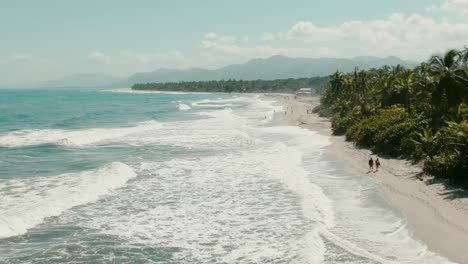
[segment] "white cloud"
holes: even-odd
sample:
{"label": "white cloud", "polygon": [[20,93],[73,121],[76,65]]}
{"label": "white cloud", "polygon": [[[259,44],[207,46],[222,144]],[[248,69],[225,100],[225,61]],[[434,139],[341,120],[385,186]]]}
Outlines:
{"label": "white cloud", "polygon": [[224,41],[223,37],[218,37],[216,38],[205,38],[201,43],[201,49],[202,57],[208,64],[215,65],[221,65],[231,63],[238,63],[253,58],[264,58],[276,55],[281,55],[293,57],[333,57],[338,54],[332,49],[325,47],[313,47],[309,48],[291,47],[276,47],[269,45],[259,45],[249,46],[245,43],[241,41],[235,42],[228,42]]}
{"label": "white cloud", "polygon": [[315,41],[329,41],[338,40],[345,37],[345,33],[337,27],[319,27],[315,25],[311,22],[303,21],[299,21],[291,27],[287,34],[291,38],[307,39]]}
{"label": "white cloud", "polygon": [[413,59],[421,59],[429,57],[432,53],[441,51],[450,48],[459,48],[468,42],[468,23],[453,23],[439,22],[432,18],[423,16],[416,14],[408,16],[400,14],[394,14],[386,19],[361,21],[356,20],[343,23],[337,26],[321,27],[315,25],[311,22],[303,21],[298,22],[291,27],[287,33],[283,35],[286,40],[302,41],[312,46],[318,45],[331,47],[338,51],[345,56],[354,56],[360,54],[384,56],[395,55]]}
{"label": "white cloud", "polygon": [[275,40],[275,34],[271,33],[264,33],[261,37],[262,40],[265,41],[271,41]]}
{"label": "white cloud", "polygon": [[214,39],[218,38],[218,35],[216,33],[210,32],[209,34],[208,32],[205,36],[206,39]]}
{"label": "white cloud", "polygon": [[100,52],[95,51],[87,55],[86,58],[89,61],[98,63],[103,64],[110,64],[112,63],[112,59],[108,56]]}
{"label": "white cloud", "polygon": [[428,6],[425,10],[429,12],[436,12],[440,9],[438,5],[433,5],[435,4]]}
{"label": "white cloud", "polygon": [[[201,43],[201,53],[207,64],[218,65],[241,62],[252,58],[267,57],[275,55],[282,55],[294,57],[352,57],[360,55],[388,56],[393,55],[412,60],[425,60],[433,54],[438,53],[450,48],[461,48],[468,43],[468,22],[455,23],[443,22],[434,18],[417,14],[406,15],[395,13],[384,19],[368,20],[354,20],[345,22],[341,24],[328,26],[319,26],[310,21],[300,21],[292,25],[286,32],[264,33],[259,37],[264,41],[268,41],[273,44],[259,45],[244,43],[238,38],[234,36],[211,33],[206,34]],[[468,2],[468,0],[450,0],[450,2],[459,1]]]}
{"label": "white cloud", "polygon": [[33,56],[29,54],[16,54],[10,57],[10,62],[26,63],[30,63],[31,62],[34,60],[34,56]]}
{"label": "white cloud", "polygon": [[212,32],[210,33],[205,34],[205,39],[208,40],[212,41],[228,43],[232,43],[241,41],[244,42],[248,42],[248,38],[249,37],[245,36],[242,38],[237,38],[236,36],[230,35],[220,35]]}
{"label": "white cloud", "polygon": [[12,55],[4,57],[0,57],[0,65],[8,65],[6,64],[12,65],[16,65],[33,64],[37,58],[29,54],[16,54]]}
{"label": "white cloud", "polygon": [[[252,58],[269,57],[275,55],[300,56],[307,54],[325,53],[324,49],[314,49],[288,48],[277,48],[267,45],[249,45],[249,40],[248,36],[239,37],[231,35],[224,35],[213,33],[208,33],[202,41],[200,46],[201,52],[201,56],[198,64],[201,66],[220,66],[226,64],[244,62],[244,61]],[[328,50],[327,54],[336,54],[329,50]]]}
{"label": "white cloud", "polygon": [[12,55],[7,56],[3,57],[0,57],[0,64],[4,65],[9,64],[16,64],[29,63],[33,63],[36,58],[33,55],[29,54],[14,54]]}
{"label": "white cloud", "polygon": [[186,68],[192,66],[193,63],[191,59],[187,58],[182,52],[178,51],[168,51],[170,52],[156,53],[149,53],[127,52],[123,52],[121,62],[123,64],[128,64],[148,66],[157,68],[161,67],[165,67]]}
{"label": "white cloud", "polygon": [[224,35],[226,36],[221,36],[218,38],[218,42],[219,41],[227,43],[232,43],[237,41],[237,38],[233,36],[229,35]]}
{"label": "white cloud", "polygon": [[443,4],[440,7],[441,10],[445,11],[458,13],[462,15],[463,16],[468,18],[468,0],[445,0]]}

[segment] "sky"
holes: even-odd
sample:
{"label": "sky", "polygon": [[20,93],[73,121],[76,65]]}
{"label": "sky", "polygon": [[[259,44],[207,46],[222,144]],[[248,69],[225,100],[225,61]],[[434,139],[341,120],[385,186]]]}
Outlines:
{"label": "sky", "polygon": [[335,0],[238,0],[234,1],[222,0],[127,0],[85,0],[75,1],[53,0],[10,0],[0,0],[0,84],[14,84],[54,79],[77,73],[103,73],[124,77],[136,72],[150,71],[162,68],[173,68],[182,69],[198,67],[211,69],[235,63],[244,63],[253,58],[264,58],[276,55],[295,57],[336,57],[351,58],[357,56],[397,56],[404,59],[416,61],[426,60],[433,54],[443,52],[450,48],[462,48],[468,44],[468,0],[355,0],[351,1]]}

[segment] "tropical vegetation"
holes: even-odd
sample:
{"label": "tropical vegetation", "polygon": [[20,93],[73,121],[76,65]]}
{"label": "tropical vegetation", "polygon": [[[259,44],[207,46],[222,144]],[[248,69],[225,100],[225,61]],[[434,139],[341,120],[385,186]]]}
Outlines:
{"label": "tropical vegetation", "polygon": [[468,50],[451,50],[442,56],[436,55],[412,70],[399,66],[361,71],[357,69],[350,73],[335,72],[323,90],[319,112],[323,115],[331,117],[333,133],[340,135],[345,134],[347,139],[355,142],[360,146],[367,147],[378,153],[411,159],[415,162],[423,162],[424,171],[437,177],[444,178],[455,184],[468,187]]}
{"label": "tropical vegetation", "polygon": [[244,80],[234,80],[234,79],[215,81],[202,81],[180,82],[153,83],[137,84],[132,85],[132,89],[137,90],[168,91],[199,92],[222,92],[226,93],[239,92],[245,93],[262,92],[281,92],[285,93],[289,92],[291,93],[302,87],[319,88],[324,83],[328,82],[328,77],[315,77],[311,78],[288,79],[266,80],[254,80],[250,81]]}

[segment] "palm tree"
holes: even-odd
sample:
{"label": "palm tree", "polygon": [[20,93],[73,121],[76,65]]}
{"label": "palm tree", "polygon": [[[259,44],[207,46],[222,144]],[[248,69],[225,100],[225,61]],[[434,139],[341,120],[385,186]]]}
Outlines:
{"label": "palm tree", "polygon": [[466,64],[468,61],[468,47],[465,47],[464,50],[461,51],[461,60],[463,64]]}
{"label": "palm tree", "polygon": [[413,110],[430,115],[432,109],[431,100],[431,93],[435,88],[436,82],[435,77],[431,75],[430,68],[429,64],[425,63],[421,63],[419,66],[414,69],[414,77],[411,96],[412,98]]}
{"label": "palm tree", "polygon": [[332,90],[332,93],[337,96],[341,93],[345,82],[342,72],[336,71],[332,76],[330,82]]}
{"label": "palm tree", "polygon": [[432,94],[432,101],[436,106],[440,106],[443,97],[445,94],[447,101],[449,110],[457,107],[462,102],[467,100],[468,96],[468,73],[460,67],[465,63],[468,58],[468,54],[466,50],[462,52],[455,50],[449,50],[443,58],[439,56],[433,56],[429,62],[433,74],[440,77],[439,81],[436,85],[435,89]]}
{"label": "palm tree", "polygon": [[435,78],[439,78],[438,82],[435,85],[432,95],[433,117],[433,124],[436,126],[440,126],[442,118],[444,114],[456,115],[457,114],[460,103],[468,101],[468,76],[467,72],[463,67],[465,63],[466,55],[466,50],[460,52],[456,50],[449,50],[443,58],[439,56],[433,56],[430,61],[431,71]]}
{"label": "palm tree", "polygon": [[404,69],[399,72],[396,81],[400,89],[400,94],[401,92],[403,98],[403,103],[406,109],[409,116],[412,116],[411,107],[411,98],[413,82],[413,78],[414,72],[410,70],[406,69]]}
{"label": "palm tree", "polygon": [[321,100],[324,105],[326,105],[330,106],[336,103],[340,98],[345,93],[347,88],[346,86],[346,82],[345,77],[341,72],[337,71],[332,75],[330,76],[330,80],[328,83],[328,89],[326,89],[322,96]]}

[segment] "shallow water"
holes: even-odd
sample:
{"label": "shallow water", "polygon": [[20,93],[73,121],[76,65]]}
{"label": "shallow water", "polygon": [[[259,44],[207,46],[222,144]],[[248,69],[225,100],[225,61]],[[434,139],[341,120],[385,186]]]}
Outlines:
{"label": "shallow water", "polygon": [[424,245],[413,239],[404,219],[382,199],[377,190],[378,183],[369,178],[352,176],[343,169],[343,165],[327,150],[328,138],[297,127],[274,126],[273,111],[280,112],[281,107],[252,95],[158,93],[138,92],[117,89],[109,91],[79,90],[58,90],[0,91],[0,221],[0,263],[320,263],[449,263],[446,259],[429,252]]}

